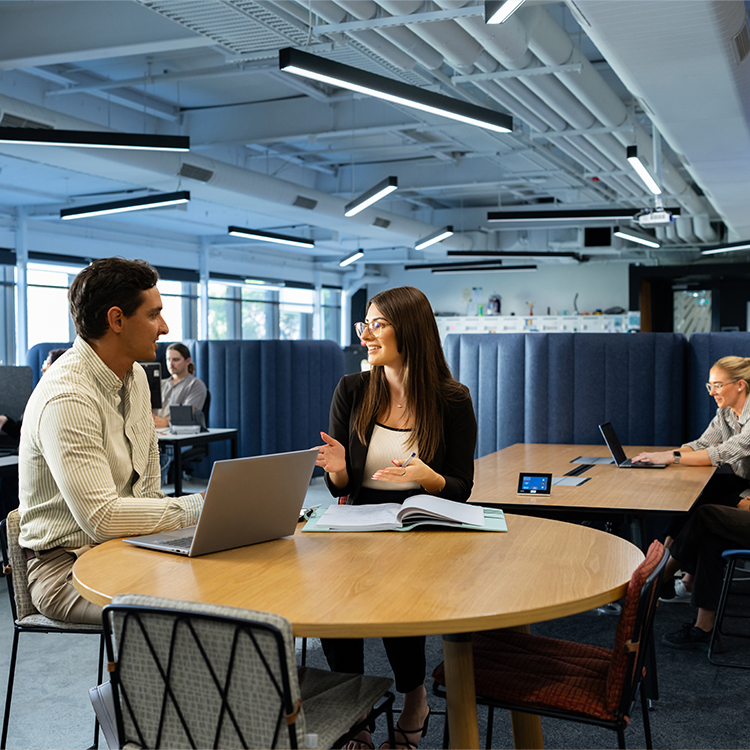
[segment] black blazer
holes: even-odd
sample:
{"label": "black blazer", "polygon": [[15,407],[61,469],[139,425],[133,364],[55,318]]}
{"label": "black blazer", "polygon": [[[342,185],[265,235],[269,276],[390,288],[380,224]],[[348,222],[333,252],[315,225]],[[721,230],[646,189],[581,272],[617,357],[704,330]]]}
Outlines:
{"label": "black blazer", "polygon": [[[438,496],[455,501],[466,501],[470,496],[473,484],[474,466],[474,455],[477,433],[477,427],[469,390],[462,385],[463,397],[448,404],[444,413],[443,435],[435,455],[427,465],[445,478],[446,484]],[[370,376],[369,372],[346,375],[340,381],[334,393],[330,413],[329,434],[346,447],[346,465],[349,481],[345,487],[337,488],[331,483],[326,473],[326,482],[332,494],[341,496],[348,495],[355,504],[362,484],[368,447],[357,438],[354,418]],[[374,428],[375,419],[367,430],[368,443]]]}

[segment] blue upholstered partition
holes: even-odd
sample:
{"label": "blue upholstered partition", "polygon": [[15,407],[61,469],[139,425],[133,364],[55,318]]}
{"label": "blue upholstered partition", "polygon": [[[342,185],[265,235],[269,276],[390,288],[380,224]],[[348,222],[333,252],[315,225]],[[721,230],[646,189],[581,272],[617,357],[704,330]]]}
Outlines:
{"label": "blue upholstered partition", "polygon": [[31,367],[33,382],[34,388],[41,377],[41,368],[51,350],[59,348],[68,348],[72,346],[72,342],[44,343],[37,344],[27,351],[26,364]]}
{"label": "blue upholstered partition", "polygon": [[744,332],[725,333],[696,333],[691,335],[690,340],[688,363],[688,396],[690,404],[687,439],[691,440],[697,438],[705,429],[717,411],[714,399],[706,393],[704,384],[707,382],[710,369],[715,362],[723,357],[732,355],[746,357],[750,357],[750,333]]}
{"label": "blue upholstered partition", "polygon": [[686,341],[683,335],[664,333],[628,335],[563,333],[557,334],[451,334],[446,338],[445,353],[454,376],[470,388],[478,421],[477,456],[485,455],[517,442],[598,444],[602,441],[597,425],[611,420],[624,444],[674,445],[682,442],[685,423],[685,375]]}

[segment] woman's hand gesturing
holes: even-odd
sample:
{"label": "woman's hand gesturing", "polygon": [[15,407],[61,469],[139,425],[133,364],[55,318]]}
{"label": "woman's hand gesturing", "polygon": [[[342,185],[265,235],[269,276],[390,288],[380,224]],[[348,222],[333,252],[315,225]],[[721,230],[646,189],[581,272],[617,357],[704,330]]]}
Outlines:
{"label": "woman's hand gesturing", "polygon": [[316,466],[322,467],[328,473],[337,473],[346,470],[345,448],[341,443],[324,432],[321,431],[320,435],[324,441],[324,445],[318,446],[318,456],[316,462]]}

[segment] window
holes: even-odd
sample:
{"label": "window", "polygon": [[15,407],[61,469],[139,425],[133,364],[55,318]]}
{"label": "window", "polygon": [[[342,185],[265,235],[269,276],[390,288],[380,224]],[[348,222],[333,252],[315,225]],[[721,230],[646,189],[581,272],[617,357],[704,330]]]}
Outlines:
{"label": "window", "polygon": [[242,338],[246,340],[256,340],[273,338],[276,309],[275,295],[273,291],[262,289],[255,289],[251,286],[247,285],[242,288]]}
{"label": "window", "polygon": [[341,326],[341,293],[339,289],[321,289],[321,313],[322,317],[321,336],[324,339],[328,339],[339,343],[341,336],[340,328]]}
{"label": "window", "polygon": [[162,315],[169,328],[169,332],[164,340],[175,341],[180,341],[190,336],[184,336],[183,331],[183,287],[183,283],[178,281],[172,281],[160,280],[157,286],[161,295],[163,307]]}
{"label": "window", "polygon": [[312,323],[314,303],[314,290],[308,289],[282,288],[279,294],[279,338],[283,340],[295,340],[312,338]]}
{"label": "window", "polygon": [[67,294],[70,283],[81,269],[45,264],[29,263],[27,268],[28,302],[28,347],[45,342],[66,342],[72,340],[75,334],[69,312]]}
{"label": "window", "polygon": [[239,290],[236,286],[214,282],[210,282],[208,287],[209,305],[209,314],[208,335],[209,339],[222,340],[228,340],[239,338],[237,330],[236,320],[240,301],[237,294]]}

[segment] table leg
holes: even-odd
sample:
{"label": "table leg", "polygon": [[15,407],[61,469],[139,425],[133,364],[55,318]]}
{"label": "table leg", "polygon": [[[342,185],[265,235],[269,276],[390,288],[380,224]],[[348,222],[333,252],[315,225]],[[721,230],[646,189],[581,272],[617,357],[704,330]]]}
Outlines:
{"label": "table leg", "polygon": [[474,679],[473,656],[470,634],[443,635],[443,648],[447,701],[447,713],[451,747],[466,750],[479,747],[479,740]]}
{"label": "table leg", "polygon": [[[514,747],[518,750],[543,750],[544,743],[541,725],[541,719],[539,715],[511,711],[511,719],[514,742]],[[520,632],[530,633],[530,625],[524,625],[512,628]]]}
{"label": "table leg", "polygon": [[180,444],[176,444],[174,448],[173,471],[174,469],[174,496],[178,497],[182,495],[182,453]]}
{"label": "table leg", "polygon": [[231,458],[238,458],[238,436],[236,433],[230,437],[230,442]]}

